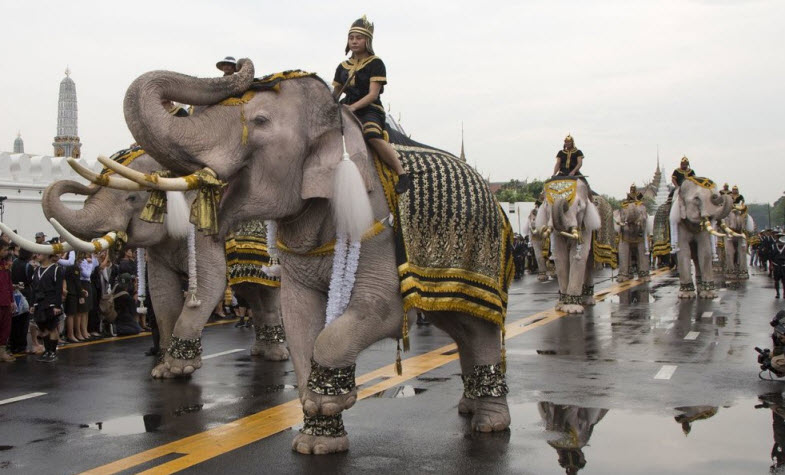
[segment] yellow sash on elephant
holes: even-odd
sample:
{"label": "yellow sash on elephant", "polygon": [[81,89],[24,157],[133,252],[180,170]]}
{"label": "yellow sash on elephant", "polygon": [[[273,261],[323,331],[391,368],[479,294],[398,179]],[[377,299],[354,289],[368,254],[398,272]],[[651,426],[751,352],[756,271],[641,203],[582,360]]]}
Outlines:
{"label": "yellow sash on elephant", "polygon": [[613,210],[609,202],[597,194],[593,200],[601,219],[601,224],[600,228],[592,232],[592,246],[593,258],[596,264],[607,264],[613,269],[618,268],[618,251],[617,236],[613,224]]}
{"label": "yellow sash on elephant", "polygon": [[490,321],[504,328],[508,296],[507,291],[514,272],[512,253],[512,230],[506,216],[482,177],[466,163],[445,152],[417,144],[402,145],[393,138],[393,146],[398,153],[404,168],[412,178],[412,188],[406,193],[398,195],[394,189],[396,174],[376,157],[375,165],[383,186],[389,207],[395,214],[395,241],[401,292],[405,311],[414,308],[430,311],[454,311],[466,313]]}
{"label": "yellow sash on elephant", "polygon": [[653,257],[669,255],[672,250],[670,242],[670,224],[669,220],[670,208],[670,204],[666,203],[659,207],[655,213],[653,235],[653,244],[651,248],[651,253]]}
{"label": "yellow sash on elephant", "polygon": [[249,220],[238,225],[226,239],[226,245],[227,276],[230,286],[242,283],[251,283],[263,285],[270,287],[280,287],[281,283],[279,278],[269,276],[263,271],[263,267],[271,265],[271,257],[268,251],[265,222],[259,220]]}
{"label": "yellow sash on elephant", "polygon": [[548,203],[553,204],[557,198],[563,198],[571,205],[576,195],[577,185],[577,179],[559,179],[546,182],[544,186],[544,189]]}

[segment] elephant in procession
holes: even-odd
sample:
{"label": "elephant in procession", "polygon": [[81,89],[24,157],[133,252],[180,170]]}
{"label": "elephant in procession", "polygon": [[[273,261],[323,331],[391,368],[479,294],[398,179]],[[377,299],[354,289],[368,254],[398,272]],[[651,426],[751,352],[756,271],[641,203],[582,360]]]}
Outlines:
{"label": "elephant in procession", "polygon": [[[716,184],[708,178],[696,177],[689,177],[675,191],[670,203],[663,204],[655,216],[654,247],[655,253],[663,255],[670,252],[669,236],[671,231],[669,222],[676,222],[678,227],[676,231],[678,247],[677,258],[680,283],[679,298],[695,298],[697,289],[697,297],[711,299],[716,297],[712,257],[714,253],[711,236],[725,239],[726,235],[714,229],[712,221],[719,222],[730,214],[733,205],[731,195],[724,195],[717,192]],[[695,266],[697,284],[693,282],[690,263]],[[664,218],[666,211],[670,218]]]}
{"label": "elephant in procession", "polygon": [[[57,229],[62,233],[70,235],[67,242],[86,239],[112,231],[125,233],[128,246],[147,249],[147,266],[150,294],[160,334],[160,345],[163,357],[150,373],[155,378],[168,378],[191,373],[167,364],[167,358],[171,359],[170,349],[173,336],[178,334],[178,327],[196,327],[201,331],[215,306],[197,306],[192,309],[186,304],[181,283],[188,279],[187,213],[190,202],[194,200],[196,193],[192,192],[181,198],[185,210],[170,205],[163,224],[142,219],[142,212],[148,204],[150,193],[136,182],[108,173],[98,175],[83,167],[73,160],[68,162],[82,176],[95,184],[90,188],[69,180],[57,181],[47,187],[42,198],[42,205],[45,216],[62,224],[65,229]],[[235,291],[249,302],[257,332],[251,353],[273,361],[288,360],[288,351],[283,340],[280,318],[279,291],[274,281],[264,284],[239,284]],[[152,174],[162,167],[138,146],[114,154],[113,159],[125,163],[131,169],[143,174]],[[61,195],[71,193],[87,196],[82,210],[74,210],[61,203]],[[190,319],[192,311],[201,313],[201,319],[195,323]],[[202,365],[199,357],[190,363],[194,371]],[[167,205],[177,203],[177,196],[168,196]]]}
{"label": "elephant in procession", "polygon": [[[238,220],[253,218],[273,220],[281,269],[281,308],[304,414],[304,425],[293,441],[294,451],[322,454],[348,450],[349,443],[340,413],[356,403],[355,366],[359,352],[383,338],[401,338],[407,349],[409,325],[408,310],[419,309],[457,342],[465,388],[458,412],[472,415],[472,429],[485,432],[506,430],[510,425],[501,330],[506,317],[507,289],[513,276],[512,229],[484,179],[470,167],[446,152],[416,143],[390,130],[392,142],[413,182],[405,194],[395,194],[396,175],[373,156],[363,138],[361,124],[347,108],[336,103],[326,83],[311,72],[287,71],[255,79],[251,60],[239,60],[239,73],[221,78],[200,79],[167,71],[152,71],[137,78],[128,89],[124,104],[126,121],[136,141],[158,159],[165,168],[183,176],[174,179],[179,187],[203,189],[204,172],[210,172],[223,185],[220,199],[215,199],[215,236],[203,235],[197,243],[199,260],[217,252],[209,241],[220,241]],[[203,276],[204,266],[199,266],[200,297],[210,304],[223,263],[213,257],[211,275]],[[162,98],[205,107],[192,117],[173,117],[161,106]],[[116,172],[152,188],[164,186],[116,165]]]}
{"label": "elephant in procession", "polygon": [[616,268],[616,252],[614,248],[615,236],[613,232],[612,211],[608,202],[599,196],[593,196],[588,184],[582,177],[556,176],[545,182],[545,200],[541,206],[535,222],[535,228],[542,234],[549,235],[559,284],[559,301],[555,309],[570,313],[583,313],[585,305],[594,305],[593,286],[593,272],[595,263],[608,263]]}
{"label": "elephant in procession", "polygon": [[547,267],[547,260],[550,253],[550,237],[547,233],[543,235],[536,225],[536,219],[541,205],[532,209],[526,221],[527,227],[527,233],[529,236],[535,258],[537,265],[539,281],[548,281],[553,275],[553,271]]}
{"label": "elephant in procession", "polygon": [[645,282],[650,281],[650,270],[648,244],[649,226],[648,214],[645,205],[640,201],[631,201],[627,200],[622,203],[622,208],[614,212],[614,227],[619,236],[618,255],[619,271],[617,275],[617,282],[625,282],[634,277],[631,273],[631,266],[632,258],[636,257],[638,277]]}
{"label": "elephant in procession", "polygon": [[747,260],[748,246],[747,237],[751,235],[755,229],[755,224],[753,219],[749,214],[746,205],[734,205],[733,209],[721,225],[722,230],[727,234],[724,239],[725,265],[725,277],[729,280],[744,280],[749,279],[748,261]]}

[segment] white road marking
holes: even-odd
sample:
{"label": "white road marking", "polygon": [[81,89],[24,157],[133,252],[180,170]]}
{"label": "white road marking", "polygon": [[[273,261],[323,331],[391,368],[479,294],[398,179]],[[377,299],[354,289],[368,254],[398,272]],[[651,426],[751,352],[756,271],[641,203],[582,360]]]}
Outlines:
{"label": "white road marking", "polygon": [[202,361],[230,354],[239,352],[246,351],[245,349],[232,349],[234,350],[229,350],[210,355],[202,356]]}
{"label": "white road marking", "polygon": [[700,333],[701,332],[691,331],[684,337],[684,340],[696,340]]}
{"label": "white road marking", "polygon": [[712,317],[713,316],[713,312],[709,311],[705,312],[703,312],[700,318],[703,319],[708,319]]}
{"label": "white road marking", "polygon": [[663,365],[659,371],[654,377],[654,379],[667,380],[671,379],[672,376],[675,372],[678,366],[674,365]]}
{"label": "white road marking", "polygon": [[24,395],[11,398],[3,400],[0,400],[0,405],[3,405],[12,403],[45,395],[48,393],[38,392],[34,392],[36,393],[31,393]]}

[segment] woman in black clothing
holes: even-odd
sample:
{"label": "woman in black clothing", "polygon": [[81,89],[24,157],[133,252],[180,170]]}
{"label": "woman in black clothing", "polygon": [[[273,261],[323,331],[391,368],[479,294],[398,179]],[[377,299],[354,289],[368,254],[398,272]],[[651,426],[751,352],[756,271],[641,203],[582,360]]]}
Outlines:
{"label": "woman in black clothing", "polygon": [[63,285],[64,271],[56,264],[60,258],[56,255],[41,256],[41,265],[34,271],[32,283],[33,305],[33,318],[40,332],[46,352],[36,360],[44,362],[53,362],[57,359],[56,355],[57,345],[59,337],[58,330],[62,308]]}
{"label": "woman in black clothing", "polygon": [[123,273],[118,277],[116,286],[114,290],[114,304],[117,315],[115,322],[117,336],[131,335],[135,335],[141,332],[142,330],[137,321],[136,312],[136,305],[133,297],[134,291],[133,275],[127,273]]}

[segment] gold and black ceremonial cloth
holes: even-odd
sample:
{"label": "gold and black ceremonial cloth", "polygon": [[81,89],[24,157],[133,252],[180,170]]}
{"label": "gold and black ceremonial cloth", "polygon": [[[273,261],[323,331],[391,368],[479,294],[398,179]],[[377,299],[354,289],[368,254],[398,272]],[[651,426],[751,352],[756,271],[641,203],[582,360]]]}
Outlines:
{"label": "gold and black ceremonial cloth", "polygon": [[[147,153],[138,145],[134,145],[130,147],[119,151],[110,156],[110,159],[124,166],[128,166],[138,157]],[[99,175],[109,175],[116,173],[112,170],[104,167]]]}
{"label": "gold and black ceremonial cloth", "polygon": [[467,164],[449,153],[414,142],[396,131],[388,129],[391,143],[398,153],[404,169],[412,177],[412,187],[405,193],[397,195],[394,189],[396,177],[394,172],[377,158],[375,162],[394,220],[396,253],[404,310],[416,308],[426,311],[453,311],[466,313],[502,326],[505,321],[508,297],[507,291],[514,272],[512,253],[512,230],[507,218],[484,179]]}
{"label": "gold and black ceremonial cloth", "polygon": [[672,251],[670,241],[670,223],[669,218],[671,204],[667,202],[658,207],[654,217],[653,241],[653,245],[651,249],[652,256],[662,256],[671,254]]}
{"label": "gold and black ceremonial cloth", "polygon": [[272,287],[281,287],[280,278],[269,276],[263,272],[263,266],[271,266],[271,257],[269,253],[266,239],[267,231],[264,221],[255,219],[242,222],[227,237],[225,243],[228,281],[231,286],[242,283],[252,283]]}

